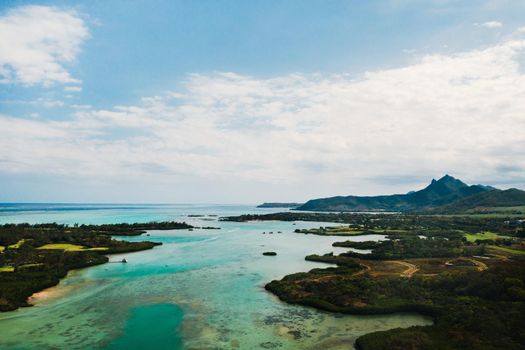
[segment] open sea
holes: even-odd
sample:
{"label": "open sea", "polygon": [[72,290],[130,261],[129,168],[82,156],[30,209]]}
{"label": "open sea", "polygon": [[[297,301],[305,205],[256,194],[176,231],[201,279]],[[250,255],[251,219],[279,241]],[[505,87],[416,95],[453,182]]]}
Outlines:
{"label": "open sea", "polygon": [[[304,261],[307,254],[346,251],[330,246],[340,238],[297,234],[294,229],[334,225],[315,222],[261,222],[239,223],[217,221],[219,216],[283,211],[279,209],[260,209],[253,206],[228,205],[40,204],[0,204],[0,223],[107,223],[163,221],[184,221],[196,226],[215,226],[221,230],[186,230],[148,231],[149,237],[116,238],[134,241],[149,240],[164,243],[153,250],[110,256],[110,261],[128,260],[127,264],[111,263],[70,272],[67,278],[35,299],[35,306],[0,314],[0,349],[26,350],[39,349],[109,349],[113,350],[150,349],[351,349],[357,336],[379,330],[430,324],[432,319],[414,314],[399,314],[380,316],[353,316],[325,313],[311,308],[285,304],[263,289],[266,283],[292,273],[330,265]],[[354,240],[383,239],[381,235],[350,237]],[[262,256],[263,251],[275,251],[279,255],[272,257]]]}

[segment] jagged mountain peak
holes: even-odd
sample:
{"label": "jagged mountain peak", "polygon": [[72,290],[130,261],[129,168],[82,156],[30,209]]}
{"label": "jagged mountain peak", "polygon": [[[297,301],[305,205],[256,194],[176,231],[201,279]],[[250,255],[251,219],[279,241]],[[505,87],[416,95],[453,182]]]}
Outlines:
{"label": "jagged mountain peak", "polygon": [[442,194],[449,193],[465,188],[470,187],[460,180],[453,177],[448,174],[437,180],[433,179],[429,185],[425,188],[419,192],[436,192]]}
{"label": "jagged mountain peak", "polygon": [[464,182],[454,177],[447,174],[436,181],[434,180],[432,181],[435,182],[445,184],[460,184],[466,186],[467,186]]}

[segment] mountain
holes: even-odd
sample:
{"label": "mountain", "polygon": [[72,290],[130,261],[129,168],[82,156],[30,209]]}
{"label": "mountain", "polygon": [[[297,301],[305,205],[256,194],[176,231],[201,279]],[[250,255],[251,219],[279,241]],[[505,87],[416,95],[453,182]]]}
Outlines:
{"label": "mountain", "polygon": [[499,191],[489,186],[475,185],[470,186],[448,174],[438,180],[433,180],[428,186],[421,190],[417,191],[412,191],[406,194],[402,194],[375,196],[342,196],[310,200],[296,209],[308,211],[416,211],[432,209],[446,205],[461,199],[493,191]]}
{"label": "mountain", "polygon": [[304,204],[302,203],[287,203],[269,202],[265,202],[265,203],[258,205],[257,208],[296,208]]}

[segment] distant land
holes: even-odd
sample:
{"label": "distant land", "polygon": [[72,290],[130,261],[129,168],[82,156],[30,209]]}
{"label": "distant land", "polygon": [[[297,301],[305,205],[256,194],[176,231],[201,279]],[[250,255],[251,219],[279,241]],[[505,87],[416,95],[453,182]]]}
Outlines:
{"label": "distant land", "polygon": [[429,212],[433,213],[484,212],[495,207],[514,207],[525,206],[525,191],[516,189],[500,190],[490,186],[482,185],[468,185],[448,174],[437,180],[432,180],[430,184],[422,190],[401,194],[373,196],[340,196],[310,200],[294,209],[304,211],[362,212],[371,211],[398,212]]}
{"label": "distant land", "polygon": [[288,203],[270,202],[266,202],[257,206],[259,208],[296,208],[303,205],[305,203]]}

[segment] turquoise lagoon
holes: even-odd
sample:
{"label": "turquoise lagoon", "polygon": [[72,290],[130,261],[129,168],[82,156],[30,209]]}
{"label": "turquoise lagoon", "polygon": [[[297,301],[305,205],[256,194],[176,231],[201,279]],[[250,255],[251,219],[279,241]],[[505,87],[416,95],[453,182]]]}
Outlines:
{"label": "turquoise lagoon", "polygon": [[[331,224],[308,222],[264,222],[234,223],[217,221],[218,216],[270,212],[276,209],[257,209],[252,206],[196,205],[10,205],[2,204],[0,208],[0,223],[13,222],[108,223],[170,220],[185,221],[198,226],[216,226],[221,230],[188,230],[150,231],[148,236],[134,237],[129,240],[153,240],[164,244],[149,251],[110,256],[111,261],[128,260],[128,264],[112,263],[71,272],[60,284],[34,300],[35,306],[0,314],[0,349],[230,349],[350,349],[355,338],[366,333],[400,327],[431,324],[431,319],[415,314],[401,314],[378,316],[355,316],[331,314],[300,306],[284,304],[263,289],[266,282],[288,274],[328,265],[304,261],[307,254],[345,251],[330,245],[341,238],[298,234],[292,232],[297,228],[308,228]],[[277,251],[276,257],[261,256],[264,251]],[[367,240],[371,237],[358,236],[350,239]],[[381,235],[373,235],[372,239],[383,239]]]}

